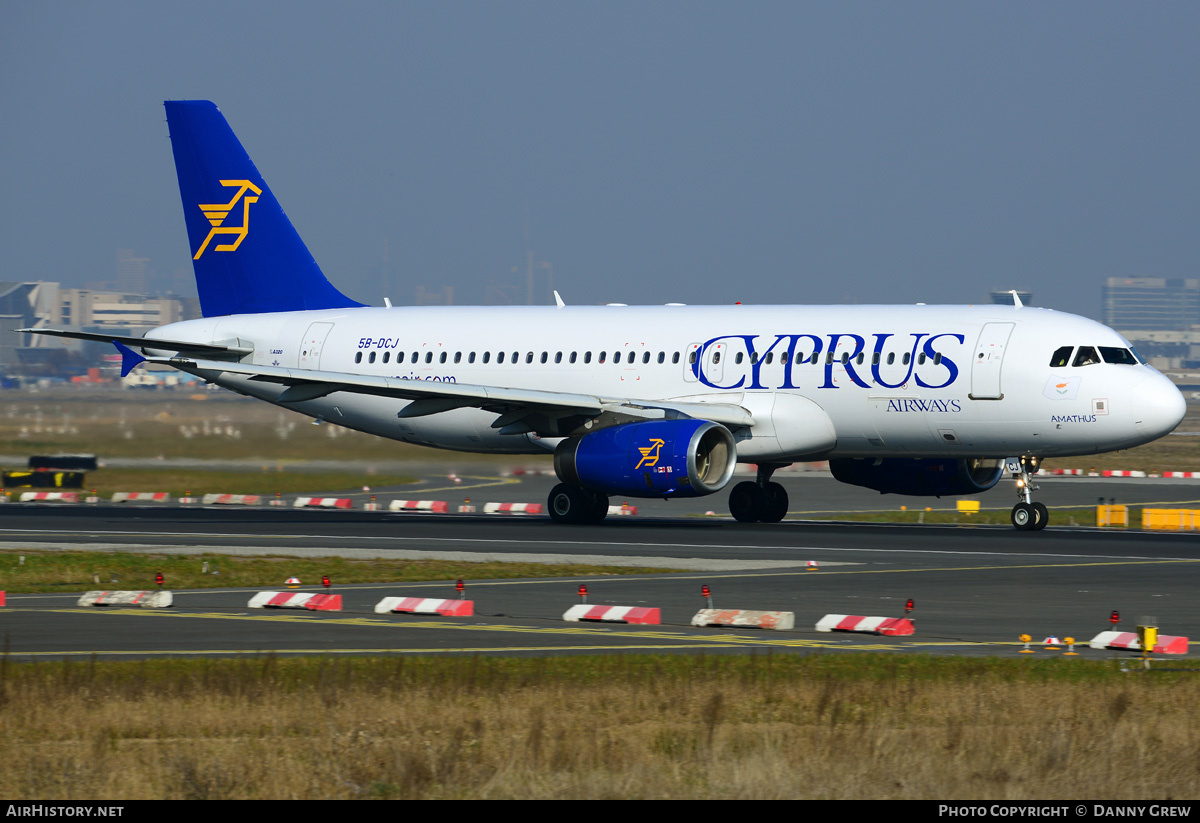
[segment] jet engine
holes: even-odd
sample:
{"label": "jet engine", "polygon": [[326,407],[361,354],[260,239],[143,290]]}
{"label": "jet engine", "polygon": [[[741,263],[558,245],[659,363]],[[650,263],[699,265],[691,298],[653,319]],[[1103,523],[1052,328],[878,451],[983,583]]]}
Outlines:
{"label": "jet engine", "polygon": [[978,458],[967,459],[859,458],[844,458],[829,460],[830,470],[835,478],[841,482],[873,489],[885,494],[890,493],[919,496],[948,496],[974,494],[991,489],[1001,478],[1004,471],[1003,460]]}
{"label": "jet engine", "polygon": [[693,497],[720,491],[731,479],[736,463],[736,449],[731,433],[724,427],[710,421],[684,419],[622,424],[564,440],[556,449],[554,462],[556,474],[563,482],[603,493],[634,497]]}

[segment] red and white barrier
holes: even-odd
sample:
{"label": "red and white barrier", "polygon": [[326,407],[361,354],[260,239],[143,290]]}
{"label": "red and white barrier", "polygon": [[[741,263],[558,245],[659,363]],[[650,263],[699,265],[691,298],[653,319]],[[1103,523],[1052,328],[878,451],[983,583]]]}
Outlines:
{"label": "red and white barrier", "polygon": [[26,492],[21,494],[20,498],[20,502],[53,502],[78,503],[78,492]]}
{"label": "red and white barrier", "polygon": [[716,625],[721,626],[753,627],[785,631],[794,629],[794,613],[777,611],[702,609],[692,618],[691,625],[700,627]]}
{"label": "red and white barrier", "polygon": [[869,633],[887,636],[905,636],[914,634],[915,628],[912,622],[907,618],[892,618],[830,614],[824,616],[816,625],[816,630],[823,632],[839,631]]}
{"label": "red and white barrier", "polygon": [[637,506],[630,506],[627,504],[623,505],[610,505],[608,508],[608,515],[613,516],[622,516],[637,515],[638,511]]}
{"label": "red and white barrier", "polygon": [[661,623],[661,612],[659,608],[628,607],[582,604],[569,608],[563,617],[563,621],[576,622],[587,620],[591,621],[618,622],[636,624],[650,624],[657,625]]}
{"label": "red and white barrier", "polygon": [[288,608],[327,611],[342,611],[342,596],[317,593],[308,593],[268,591],[258,593],[252,597],[248,604],[248,608]]}
{"label": "red and white barrier", "polygon": [[328,508],[349,509],[353,508],[353,501],[348,498],[301,497],[298,497],[293,504],[293,507],[299,508],[308,507],[321,507]]}
{"label": "red and white barrier", "polygon": [[171,502],[171,494],[164,492],[153,493],[141,492],[115,492],[111,498],[111,502],[115,503],[128,502]]}
{"label": "red and white barrier", "polygon": [[544,511],[544,504],[536,503],[496,503],[486,503],[484,507],[484,513],[489,514],[503,513],[518,514],[542,514]]}
{"label": "red and white barrier", "polygon": [[1099,473],[1103,477],[1125,477],[1144,478],[1148,475],[1143,471],[1106,470],[1104,470]]}
{"label": "red and white barrier", "polygon": [[[1084,474],[1084,470],[1080,469],[1054,469],[1050,474],[1057,476],[1081,476]],[[1043,472],[1040,469],[1039,474]]]}
{"label": "red and white barrier", "polygon": [[389,511],[410,511],[440,513],[449,513],[449,505],[447,501],[422,500],[392,500],[389,505]]}
{"label": "red and white barrier", "polygon": [[[1090,641],[1089,646],[1094,649],[1105,649],[1142,651],[1136,632],[1105,631],[1100,633]],[[1152,653],[1165,654],[1186,654],[1188,650],[1188,638],[1184,637],[1159,634]]]}
{"label": "red and white barrier", "polygon": [[6,605],[5,600],[6,594],[4,591],[0,591],[0,607],[4,607]]}
{"label": "red and white barrier", "polygon": [[386,597],[376,605],[374,610],[376,614],[401,613],[424,614],[436,614],[444,616],[474,616],[474,604],[472,600],[444,599],[434,599],[414,597]]}
{"label": "red and white barrier", "polygon": [[1176,478],[1200,479],[1200,472],[1192,472],[1190,471],[1184,472],[1169,471],[1161,473],[1163,477]]}
{"label": "red and white barrier", "polygon": [[171,591],[159,590],[151,591],[90,591],[81,596],[77,602],[77,606],[90,606],[133,605],[145,608],[165,608],[173,606],[173,595]]}
{"label": "red and white barrier", "polygon": [[203,505],[260,505],[262,496],[256,495],[222,494],[205,494],[201,501]]}

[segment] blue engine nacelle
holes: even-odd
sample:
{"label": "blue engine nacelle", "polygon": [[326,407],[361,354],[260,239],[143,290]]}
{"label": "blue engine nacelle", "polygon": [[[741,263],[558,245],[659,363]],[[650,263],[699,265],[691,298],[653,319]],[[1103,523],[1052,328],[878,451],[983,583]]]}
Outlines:
{"label": "blue engine nacelle", "polygon": [[1000,480],[1004,471],[1003,461],[991,459],[922,459],[904,458],[866,459],[847,458],[829,460],[829,466],[834,478],[844,483],[870,488],[880,492],[919,496],[948,496],[972,494],[988,490]]}
{"label": "blue engine nacelle", "polygon": [[564,440],[556,449],[554,462],[556,474],[564,483],[581,486],[597,492],[634,497],[695,497],[717,492],[730,482],[736,463],[736,449],[731,433],[721,425],[709,421],[686,419],[622,424]]}

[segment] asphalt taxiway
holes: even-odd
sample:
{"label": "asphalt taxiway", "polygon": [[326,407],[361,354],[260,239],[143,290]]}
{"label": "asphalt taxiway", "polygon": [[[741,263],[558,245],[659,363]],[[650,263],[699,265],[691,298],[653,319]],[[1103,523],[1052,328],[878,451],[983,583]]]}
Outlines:
{"label": "asphalt taxiway", "polygon": [[[797,500],[837,500],[844,508],[861,505],[855,493],[825,477],[788,477],[793,513],[781,524],[742,525],[725,518],[662,516],[656,506],[594,526],[563,527],[543,517],[396,514],[356,511],[78,506],[54,508],[8,504],[0,508],[0,547],[192,552],[207,551],[397,557],[448,556],[462,560],[515,559],[649,566],[679,570],[662,574],[490,581],[467,579],[467,596],[476,603],[472,619],[373,614],[374,603],[389,595],[454,598],[452,582],[337,586],[345,604],[341,613],[249,610],[250,589],[176,591],[172,610],[76,608],[77,595],[10,595],[0,617],[5,648],[14,659],[265,654],[559,654],[633,651],[794,652],[887,650],[968,655],[1016,655],[1019,635],[1073,637],[1081,644],[1110,627],[1108,615],[1118,609],[1124,630],[1152,615],[1163,634],[1200,636],[1200,538],[1188,533],[1156,533],[1055,525],[1042,532],[1019,533],[1007,526],[900,526],[799,519]],[[1199,495],[1200,485],[1138,482],[1084,483],[1074,479],[1043,483],[1045,502],[1065,506],[1070,496],[1183,504]],[[794,611],[797,627],[791,632],[691,628],[690,619],[704,605],[700,586],[709,585],[716,607]],[[813,624],[826,613],[901,616],[906,599],[914,599],[917,634],[906,638],[817,633]],[[655,606],[662,610],[663,625],[575,624],[561,620],[584,581],[592,604]],[[552,477],[499,486],[513,497],[533,497]],[[1113,655],[1077,647],[1083,658]]]}

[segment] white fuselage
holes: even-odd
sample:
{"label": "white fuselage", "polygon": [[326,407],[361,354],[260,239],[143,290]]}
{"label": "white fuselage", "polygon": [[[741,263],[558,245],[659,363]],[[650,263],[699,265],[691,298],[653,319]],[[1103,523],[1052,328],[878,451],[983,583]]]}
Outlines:
{"label": "white fuselage", "polygon": [[[601,397],[716,402],[741,406],[754,415],[755,426],[737,435],[739,460],[756,462],[839,457],[981,457],[1081,455],[1130,447],[1167,434],[1183,417],[1184,399],[1166,377],[1141,362],[1051,366],[1052,355],[1064,347],[1130,348],[1117,332],[1082,317],[1029,307],[909,306],[677,306],[361,308],[215,317],[155,329],[148,337],[210,343],[239,340],[255,349],[243,362],[258,365],[597,395]],[[498,414],[480,409],[459,409],[398,420],[407,400],[335,392],[324,397],[286,405],[310,416],[389,438],[451,449],[482,452],[543,453],[552,450],[558,439],[500,433],[492,425]],[[807,397],[831,420],[836,442],[813,447],[795,433],[816,423],[780,397]],[[229,388],[275,403],[282,387],[207,369],[197,374]]]}

